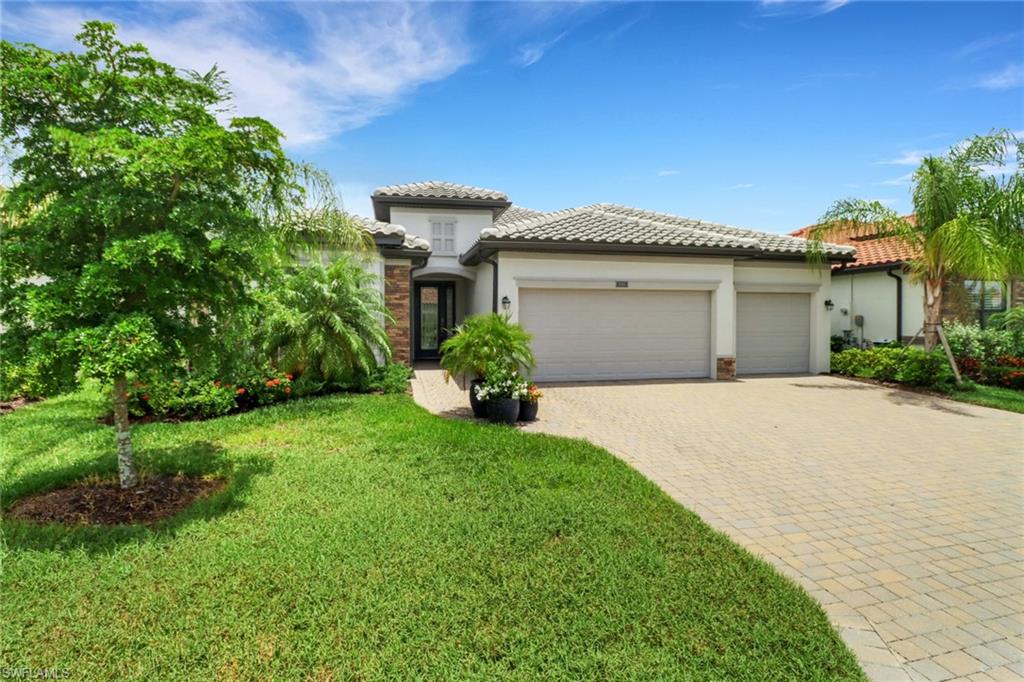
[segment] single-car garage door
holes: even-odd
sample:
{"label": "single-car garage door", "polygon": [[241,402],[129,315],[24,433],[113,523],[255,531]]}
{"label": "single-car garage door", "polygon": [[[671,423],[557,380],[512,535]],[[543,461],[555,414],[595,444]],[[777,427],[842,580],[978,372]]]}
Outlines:
{"label": "single-car garage door", "polygon": [[810,294],[780,293],[737,293],[737,345],[736,374],[799,373],[809,372],[810,330]]}
{"label": "single-car garage door", "polygon": [[520,323],[534,335],[533,348],[537,363],[533,378],[544,381],[553,381],[707,377],[710,364],[710,295],[706,292],[648,290],[571,289],[521,289],[519,293]]}

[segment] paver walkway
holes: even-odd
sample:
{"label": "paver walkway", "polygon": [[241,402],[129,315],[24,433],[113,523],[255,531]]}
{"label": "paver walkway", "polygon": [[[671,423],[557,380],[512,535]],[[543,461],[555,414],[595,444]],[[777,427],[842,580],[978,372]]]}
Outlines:
{"label": "paver walkway", "polygon": [[[748,378],[734,382],[697,381],[560,385],[545,386],[539,420],[525,429],[586,438],[616,453],[705,520],[798,581],[820,601],[872,680],[1021,680],[1024,673],[1024,416],[826,376]],[[413,384],[415,399],[434,413],[468,417],[467,394],[443,380],[437,369],[418,369]]]}

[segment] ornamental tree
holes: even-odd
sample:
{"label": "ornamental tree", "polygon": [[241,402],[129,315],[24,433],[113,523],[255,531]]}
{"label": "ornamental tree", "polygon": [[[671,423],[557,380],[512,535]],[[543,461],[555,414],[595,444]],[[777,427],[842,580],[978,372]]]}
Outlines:
{"label": "ornamental tree", "polygon": [[4,231],[0,240],[0,321],[5,362],[23,362],[58,389],[84,377],[95,377],[111,388],[121,486],[137,484],[126,400],[128,382],[185,361],[216,345],[209,343],[234,309],[250,304],[255,285],[276,269],[287,250],[288,216],[300,214],[308,235],[317,215],[338,216],[338,212],[310,210],[303,169],[284,156],[279,130],[262,118],[236,117],[222,123],[230,97],[225,80],[215,68],[206,74],[182,72],[151,57],[145,46],[119,42],[114,24],[91,21],[76,37],[80,51],[56,53],[31,44],[0,43],[2,136],[15,182],[0,198]]}
{"label": "ornamental tree", "polygon": [[1007,130],[969,139],[953,147],[945,156],[926,156],[913,175],[913,217],[904,217],[877,201],[850,199],[835,202],[808,234],[814,246],[809,252],[813,260],[821,260],[821,243],[842,232],[877,237],[893,237],[908,245],[916,255],[909,262],[911,277],[924,285],[924,340],[926,349],[931,350],[938,344],[944,282],[952,277],[988,280],[1006,279],[1024,273],[1024,173],[1020,165],[1024,158],[1024,143]]}

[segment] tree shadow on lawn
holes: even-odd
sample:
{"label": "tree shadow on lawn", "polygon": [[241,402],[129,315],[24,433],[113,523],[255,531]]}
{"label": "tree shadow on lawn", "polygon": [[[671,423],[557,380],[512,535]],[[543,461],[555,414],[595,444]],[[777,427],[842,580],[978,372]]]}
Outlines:
{"label": "tree shadow on lawn", "polygon": [[[123,544],[141,542],[155,538],[173,539],[180,530],[195,521],[214,519],[242,507],[241,498],[251,485],[254,475],[269,473],[273,465],[269,458],[253,455],[243,459],[227,457],[225,449],[210,442],[198,441],[181,446],[145,450],[136,454],[141,476],[180,475],[225,479],[227,486],[214,494],[199,498],[175,515],[148,525],[138,524],[108,526],[92,525],[37,524],[4,518],[2,524],[7,546],[13,549],[44,551],[69,551],[84,550],[89,553],[106,553]],[[4,499],[4,510],[8,509],[21,498],[68,486],[87,477],[116,478],[116,458],[112,452],[62,468],[32,473],[10,485],[8,499]]]}

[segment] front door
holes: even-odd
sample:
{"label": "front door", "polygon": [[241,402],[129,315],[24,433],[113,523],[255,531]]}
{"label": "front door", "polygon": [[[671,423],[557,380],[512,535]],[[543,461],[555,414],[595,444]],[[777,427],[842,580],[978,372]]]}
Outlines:
{"label": "front door", "polygon": [[440,346],[448,337],[455,324],[455,315],[454,282],[424,282],[415,284],[414,295],[415,343],[415,359],[437,359],[440,355]]}

